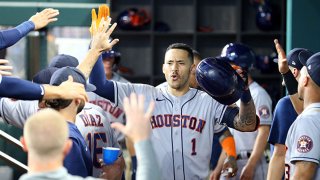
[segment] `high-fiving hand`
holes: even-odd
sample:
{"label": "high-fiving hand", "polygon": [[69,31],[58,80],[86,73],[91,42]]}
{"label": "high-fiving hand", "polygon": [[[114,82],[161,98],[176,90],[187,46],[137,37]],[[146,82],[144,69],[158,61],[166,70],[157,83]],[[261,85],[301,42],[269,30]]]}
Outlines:
{"label": "high-fiving hand", "polygon": [[42,28],[48,25],[49,23],[54,22],[58,20],[59,19],[55,17],[58,15],[59,15],[59,11],[57,9],[47,8],[42,11],[37,13],[30,18],[30,22],[31,21],[33,22],[35,26],[35,30],[41,29]]}

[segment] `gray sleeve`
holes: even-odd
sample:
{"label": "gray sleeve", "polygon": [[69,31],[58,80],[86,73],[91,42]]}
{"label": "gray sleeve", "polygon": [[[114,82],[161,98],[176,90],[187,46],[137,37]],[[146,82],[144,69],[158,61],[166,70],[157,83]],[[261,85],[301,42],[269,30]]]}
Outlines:
{"label": "gray sleeve", "polygon": [[114,82],[115,101],[115,105],[120,107],[123,108],[123,101],[124,97],[129,97],[131,93],[135,93],[139,95],[139,94],[143,94],[145,97],[146,102],[150,102],[151,98],[152,100],[154,96],[155,97],[156,92],[156,88],[152,86],[144,84],[123,83],[118,82]]}
{"label": "gray sleeve", "polygon": [[2,98],[0,101],[0,112],[1,116],[5,122],[14,126],[22,129],[28,117],[37,112],[37,110],[34,105],[36,102],[36,105],[38,101],[26,101],[16,100],[12,100],[8,98]]}
{"label": "gray sleeve", "polygon": [[320,126],[318,122],[318,117],[314,116],[306,116],[308,117],[303,117],[303,123],[299,123],[299,125],[293,130],[293,134],[291,147],[292,148],[290,156],[290,162],[293,163],[296,161],[304,161],[313,162],[317,164],[319,164],[320,151],[320,143],[318,143],[320,140]]}
{"label": "gray sleeve", "polygon": [[149,180],[151,179],[156,180],[160,179],[160,171],[158,165],[155,158],[156,156],[154,151],[150,140],[148,139],[134,144],[135,149],[138,162],[137,174],[136,177],[137,180]]}

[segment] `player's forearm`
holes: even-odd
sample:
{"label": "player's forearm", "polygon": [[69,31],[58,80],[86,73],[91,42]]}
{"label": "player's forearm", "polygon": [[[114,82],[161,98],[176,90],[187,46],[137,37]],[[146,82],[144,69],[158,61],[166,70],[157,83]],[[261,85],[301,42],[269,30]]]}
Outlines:
{"label": "player's forearm", "polygon": [[94,65],[96,64],[96,62],[101,54],[102,53],[97,50],[93,49],[91,49],[87,52],[86,56],[83,61],[79,64],[77,68],[83,73],[86,79],[88,79],[90,74],[92,70]]}
{"label": "player's forearm", "polygon": [[42,86],[38,84],[32,83],[32,82],[16,78],[8,77],[2,77],[1,83],[0,86],[0,92],[2,97],[15,98],[15,99],[28,100],[38,100],[42,98],[44,94],[44,91]]}
{"label": "player's forearm", "polygon": [[102,59],[102,58],[100,55],[96,63],[93,68],[89,78],[90,83],[94,84],[96,87],[95,93],[104,98],[108,99],[112,102],[115,102],[115,98],[114,83],[111,81],[107,80],[105,75],[104,70]]}
{"label": "player's forearm", "polygon": [[285,155],[279,155],[274,152],[273,156],[271,158],[269,165],[267,177],[267,180],[281,180],[284,174],[285,166]]}
{"label": "player's forearm", "polygon": [[234,123],[234,126],[237,130],[245,132],[255,131],[256,129],[259,125],[259,121],[256,116],[255,112],[256,112],[253,100],[252,99],[247,103],[245,103],[241,101],[240,106],[240,108],[238,118]]}
{"label": "player's forearm", "polygon": [[295,169],[294,174],[292,179],[297,180],[310,180],[314,179],[314,176],[316,172],[316,170],[318,166],[317,164],[313,162],[303,161],[297,161],[295,164]]}
{"label": "player's forearm", "polygon": [[267,140],[270,130],[270,126],[266,125],[263,125],[259,127],[258,131],[258,135],[257,135],[253,149],[253,150],[248,161],[248,164],[253,167],[255,167],[257,163],[260,159],[260,158],[264,156],[264,151],[267,144]]}
{"label": "player's forearm", "polygon": [[135,148],[139,166],[138,166],[136,179],[138,180],[161,179],[160,176],[160,174],[158,164],[155,157],[156,157],[155,153],[154,151],[150,140],[145,140],[135,143],[134,146]]}
{"label": "player's forearm", "polygon": [[0,49],[3,49],[8,47],[14,44],[29,33],[30,31],[34,30],[34,23],[30,21],[25,21],[16,27],[8,30],[0,31]]}

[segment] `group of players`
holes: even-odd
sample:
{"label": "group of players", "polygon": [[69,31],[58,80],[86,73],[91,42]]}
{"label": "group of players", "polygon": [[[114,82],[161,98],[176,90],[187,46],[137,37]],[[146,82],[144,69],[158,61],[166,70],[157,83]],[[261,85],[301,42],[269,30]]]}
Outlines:
{"label": "group of players", "polygon": [[[150,85],[129,83],[112,70],[118,53],[111,49],[120,40],[116,39],[108,40],[117,24],[110,25],[111,19],[99,16],[99,19],[94,19],[90,29],[92,37],[91,45],[84,60],[79,64],[77,59],[68,55],[58,55],[51,62],[48,68],[42,70],[34,76],[33,83],[13,78],[2,76],[1,85],[0,115],[5,122],[24,129],[24,136],[21,140],[28,155],[29,172],[20,179],[48,178],[57,179],[71,179],[91,176],[109,179],[122,179],[125,165],[122,151],[114,164],[108,166],[101,161],[103,147],[127,147],[132,157],[132,165],[138,167],[137,175],[133,174],[132,179],[206,179],[209,175],[211,156],[216,161],[209,179],[281,179],[284,174],[286,179],[309,179],[316,178],[319,150],[316,143],[318,126],[316,122],[320,81],[320,56],[305,49],[294,49],[286,56],[278,41],[274,41],[278,52],[278,65],[289,94],[278,102],[273,117],[271,99],[265,90],[256,83],[249,74],[255,58],[253,51],[245,45],[235,43],[227,44],[222,50],[221,57],[211,59],[228,62],[245,83],[240,99],[234,104],[228,105],[220,103],[201,89],[196,80],[196,67],[201,61],[201,55],[184,43],[176,43],[169,45],[165,53],[162,69],[166,82],[156,87]],[[36,30],[45,26],[49,23],[57,20],[58,11],[54,9],[45,9],[17,27],[0,33],[1,50],[13,44],[32,30]],[[274,152],[268,167],[264,152],[267,142],[274,144]],[[123,134],[130,138],[125,140]],[[11,88],[17,90],[7,92]],[[41,110],[47,108],[56,110]],[[22,99],[13,100],[8,98]]]}

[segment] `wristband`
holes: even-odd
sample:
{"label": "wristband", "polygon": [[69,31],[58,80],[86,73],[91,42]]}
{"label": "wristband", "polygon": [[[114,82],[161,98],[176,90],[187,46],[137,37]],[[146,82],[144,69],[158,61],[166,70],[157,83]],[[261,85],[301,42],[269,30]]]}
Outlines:
{"label": "wristband", "polygon": [[292,95],[297,93],[298,85],[298,84],[297,80],[296,80],[291,72],[292,71],[289,71],[284,74],[282,74],[282,76],[284,80],[289,95]]}
{"label": "wristband", "polygon": [[246,104],[252,99],[251,94],[249,88],[248,90],[244,90],[244,91],[240,99],[242,99],[240,100]]}
{"label": "wristband", "polygon": [[236,158],[236,150],[234,138],[231,136],[227,136],[229,137],[224,138],[222,142],[220,143],[223,149],[229,157],[230,156],[234,156],[232,157]]}

